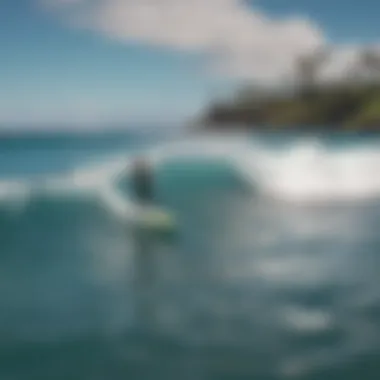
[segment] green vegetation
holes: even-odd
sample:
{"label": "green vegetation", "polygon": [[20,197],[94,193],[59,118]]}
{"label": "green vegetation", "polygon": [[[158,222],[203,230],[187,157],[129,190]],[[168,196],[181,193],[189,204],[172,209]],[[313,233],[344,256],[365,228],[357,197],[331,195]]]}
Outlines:
{"label": "green vegetation", "polygon": [[348,77],[338,83],[323,85],[317,83],[318,72],[330,53],[324,51],[308,57],[300,59],[297,63],[297,87],[285,94],[273,93],[263,95],[253,89],[241,91],[230,102],[216,103],[207,110],[202,121],[210,129],[220,130],[241,127],[247,128],[280,129],[300,128],[304,129],[323,128],[330,130],[380,130],[380,56],[372,51],[365,51],[360,58],[360,66],[354,71],[350,71]]}

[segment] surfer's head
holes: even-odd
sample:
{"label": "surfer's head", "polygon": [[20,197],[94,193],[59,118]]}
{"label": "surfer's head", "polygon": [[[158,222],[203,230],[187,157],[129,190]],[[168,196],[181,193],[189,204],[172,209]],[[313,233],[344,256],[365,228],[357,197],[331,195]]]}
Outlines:
{"label": "surfer's head", "polygon": [[133,165],[133,171],[136,173],[143,173],[145,174],[151,171],[151,166],[149,162],[146,158],[142,157],[138,157],[134,160]]}

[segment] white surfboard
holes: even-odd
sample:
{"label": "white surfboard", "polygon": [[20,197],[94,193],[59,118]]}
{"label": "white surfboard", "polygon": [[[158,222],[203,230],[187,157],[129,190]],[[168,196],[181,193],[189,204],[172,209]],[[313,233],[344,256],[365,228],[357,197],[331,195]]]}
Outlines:
{"label": "white surfboard", "polygon": [[102,198],[110,209],[120,218],[138,229],[161,234],[171,234],[177,231],[177,221],[174,215],[170,210],[154,205],[148,205],[144,206],[134,203],[128,198],[122,196],[118,191],[111,187],[105,187],[102,192]]}
{"label": "white surfboard", "polygon": [[134,223],[136,227],[154,232],[159,232],[170,233],[175,231],[177,227],[177,223],[175,218],[173,214],[168,210],[159,207],[153,206],[148,206],[144,207],[139,207],[135,217]]}

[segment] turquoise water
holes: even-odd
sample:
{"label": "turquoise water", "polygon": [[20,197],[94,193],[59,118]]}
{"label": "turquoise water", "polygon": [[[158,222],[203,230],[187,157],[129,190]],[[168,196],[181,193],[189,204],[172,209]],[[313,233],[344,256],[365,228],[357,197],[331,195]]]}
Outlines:
{"label": "turquoise water", "polygon": [[[242,139],[209,137],[198,141],[172,143],[174,150],[156,137],[150,139],[129,134],[99,136],[19,136],[0,141],[0,379],[81,379],[281,379],[379,379],[380,311],[379,272],[380,266],[378,225],[380,221],[380,152],[378,142],[373,136],[359,139],[335,136],[328,138],[257,136]],[[137,234],[117,212],[124,204],[112,203],[114,188],[128,201],[128,173],[123,171],[130,155],[148,148],[155,152],[157,201],[176,212],[179,222],[179,233],[174,237]]]}

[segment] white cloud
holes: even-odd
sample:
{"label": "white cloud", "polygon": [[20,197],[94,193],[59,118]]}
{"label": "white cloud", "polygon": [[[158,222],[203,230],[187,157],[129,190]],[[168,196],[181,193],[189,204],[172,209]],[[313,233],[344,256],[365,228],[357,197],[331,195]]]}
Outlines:
{"label": "white cloud", "polygon": [[305,18],[280,19],[271,17],[251,7],[244,0],[43,0],[44,4],[56,10],[73,25],[95,31],[107,37],[127,43],[138,43],[150,46],[156,46],[190,53],[203,54],[211,64],[209,69],[216,74],[223,74],[266,81],[273,81],[288,75],[295,58],[301,54],[306,54],[325,43],[325,38],[321,30],[313,23]]}

